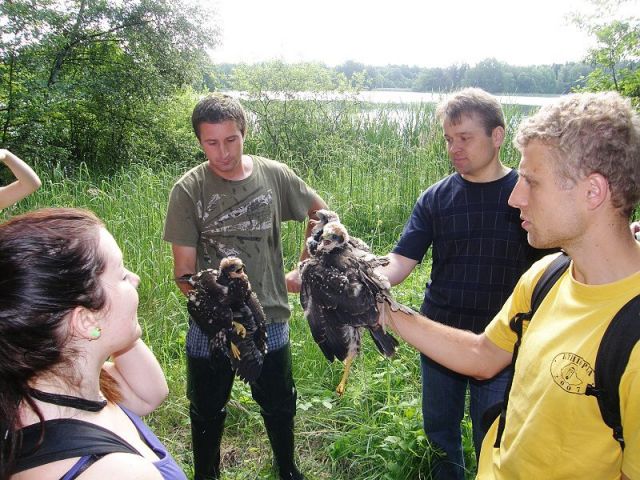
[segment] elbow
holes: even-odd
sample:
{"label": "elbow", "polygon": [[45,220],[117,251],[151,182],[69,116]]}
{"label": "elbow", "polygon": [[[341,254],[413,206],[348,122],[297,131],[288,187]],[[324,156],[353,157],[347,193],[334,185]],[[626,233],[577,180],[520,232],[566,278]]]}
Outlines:
{"label": "elbow", "polygon": [[[467,375],[479,381],[483,381],[491,379],[501,372],[509,364],[503,362],[499,355],[483,347],[480,341],[474,350],[475,353],[473,365]],[[481,336],[478,340],[482,340]]]}
{"label": "elbow", "polygon": [[494,377],[496,373],[492,374],[488,372],[483,371],[479,372],[476,372],[470,375],[470,376],[476,380],[481,381],[483,381],[488,380]]}
{"label": "elbow", "polygon": [[505,365],[497,363],[489,363],[485,364],[479,363],[477,368],[475,372],[471,373],[470,376],[477,380],[482,381],[491,379],[503,371],[506,367]]}
{"label": "elbow", "polygon": [[165,401],[168,396],[169,392],[168,384],[165,381],[164,384],[158,387],[154,394],[151,398],[148,398],[140,408],[139,416],[143,416],[152,412],[158,408]]}
{"label": "elbow", "polygon": [[158,386],[158,391],[157,391],[154,399],[155,403],[154,409],[158,407],[165,401],[169,394],[169,387],[163,375],[163,380],[162,384]]}
{"label": "elbow", "polygon": [[21,181],[21,183],[26,192],[25,196],[26,196],[30,195],[36,191],[41,187],[42,183],[42,182],[38,176],[33,177],[35,178],[29,178],[31,179]]}

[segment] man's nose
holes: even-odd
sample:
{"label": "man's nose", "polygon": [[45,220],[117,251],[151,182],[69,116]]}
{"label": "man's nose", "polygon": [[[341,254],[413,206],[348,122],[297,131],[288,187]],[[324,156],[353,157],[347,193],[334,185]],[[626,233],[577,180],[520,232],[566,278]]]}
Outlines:
{"label": "man's nose", "polygon": [[508,200],[508,204],[512,207],[516,208],[520,208],[524,205],[526,196],[524,190],[526,189],[523,185],[524,181],[520,178],[516,183],[510,195]]}

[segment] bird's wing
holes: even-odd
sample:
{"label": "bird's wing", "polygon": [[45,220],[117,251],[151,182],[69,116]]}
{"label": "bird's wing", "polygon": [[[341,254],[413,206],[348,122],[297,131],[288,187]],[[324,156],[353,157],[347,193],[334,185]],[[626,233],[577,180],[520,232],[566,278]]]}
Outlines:
{"label": "bird's wing", "polygon": [[252,313],[253,319],[255,324],[254,341],[258,349],[264,354],[266,354],[267,350],[266,316],[257,296],[252,290],[247,299],[247,305]]}
{"label": "bird's wing", "polygon": [[190,315],[203,332],[210,337],[214,337],[221,329],[227,328],[231,323],[233,313],[229,307],[221,304],[218,299],[211,295],[200,287],[197,287],[188,293],[187,309]]}
{"label": "bird's wing", "polygon": [[353,249],[363,252],[370,253],[371,249],[369,245],[365,242],[359,238],[355,237],[350,237],[349,242],[349,243]]}
{"label": "bird's wing", "polygon": [[318,345],[328,361],[332,362],[336,359],[343,361],[348,355],[351,350],[358,352],[360,343],[360,330],[335,320],[332,316],[335,315],[335,311],[328,312],[323,308],[315,304],[312,294],[307,297],[307,306],[305,309],[305,314],[314,340]]}
{"label": "bird's wing", "polygon": [[336,300],[342,295],[347,285],[347,279],[342,275],[338,275],[336,271],[328,271],[315,259],[308,259],[301,271],[301,278],[302,282],[300,295],[301,303],[304,309],[304,314],[309,324],[312,335],[314,339],[327,359],[332,362],[336,359],[344,360],[349,352],[349,339],[353,336],[347,324],[337,320]]}
{"label": "bird's wing", "polygon": [[[255,382],[259,377],[261,373],[264,358],[264,354],[258,349],[252,335],[248,333],[243,337],[235,329],[231,329],[226,333],[230,348],[229,357],[232,367],[239,378],[247,383]],[[239,358],[235,356],[232,349],[235,348]]]}
{"label": "bird's wing", "polygon": [[385,332],[382,326],[378,324],[368,327],[368,329],[372,338],[378,349],[383,355],[388,357],[392,356],[395,352],[398,342],[392,335],[387,332]]}
{"label": "bird's wing", "polygon": [[[367,317],[370,313],[369,306],[363,304],[363,300],[359,286],[350,284],[348,275],[333,267],[327,267],[315,259],[310,259],[305,265],[301,272],[302,284],[300,297],[314,340],[319,346],[326,358],[330,361],[337,359],[342,361],[349,355],[355,355],[360,349],[360,331],[359,327],[367,323],[360,318],[363,314]],[[375,302],[372,297],[370,301]]]}

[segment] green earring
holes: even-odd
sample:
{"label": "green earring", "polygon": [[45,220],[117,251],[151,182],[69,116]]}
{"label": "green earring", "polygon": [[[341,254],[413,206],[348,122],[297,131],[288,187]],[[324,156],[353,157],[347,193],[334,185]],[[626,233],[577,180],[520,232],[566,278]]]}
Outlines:
{"label": "green earring", "polygon": [[96,340],[100,338],[101,334],[101,328],[99,327],[93,327],[90,332],[89,334],[91,338],[91,339]]}

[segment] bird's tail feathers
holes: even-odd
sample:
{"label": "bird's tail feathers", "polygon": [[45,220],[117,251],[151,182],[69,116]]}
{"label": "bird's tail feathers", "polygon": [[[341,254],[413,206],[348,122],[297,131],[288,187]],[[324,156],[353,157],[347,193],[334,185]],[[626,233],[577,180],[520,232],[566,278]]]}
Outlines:
{"label": "bird's tail feathers", "polygon": [[393,356],[398,345],[398,341],[390,334],[384,331],[381,325],[376,325],[369,329],[371,336],[375,343],[379,351],[385,356],[389,357]]}

